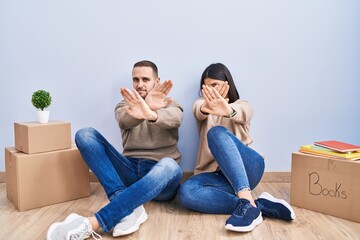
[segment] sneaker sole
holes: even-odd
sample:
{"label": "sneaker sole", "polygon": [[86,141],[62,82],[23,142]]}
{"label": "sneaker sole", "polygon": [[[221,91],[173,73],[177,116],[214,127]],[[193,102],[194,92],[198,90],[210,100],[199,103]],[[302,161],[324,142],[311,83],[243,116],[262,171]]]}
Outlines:
{"label": "sneaker sole", "polygon": [[144,210],[136,223],[137,224],[133,227],[125,231],[119,231],[113,232],[113,237],[117,237],[127,235],[132,233],[138,230],[141,224],[145,222],[148,218],[148,216],[145,210]]}
{"label": "sneaker sole", "polygon": [[52,233],[57,226],[61,224],[60,222],[56,222],[52,224],[51,224],[50,228],[48,230],[46,240],[53,240],[51,237]]}
{"label": "sneaker sole", "polygon": [[76,218],[81,217],[80,215],[73,213],[71,214],[67,217],[66,217],[64,221],[60,222],[56,222],[52,224],[51,225],[48,230],[46,240],[54,240],[51,237],[52,232],[53,232],[56,227],[67,223],[75,219]]}
{"label": "sneaker sole", "polygon": [[282,199],[278,199],[274,197],[270,194],[266,192],[264,192],[259,196],[259,200],[260,198],[264,199],[274,202],[279,203],[283,205],[289,209],[291,213],[291,218],[292,220],[296,219],[296,216],[294,211],[290,205],[286,201]]}
{"label": "sneaker sole", "polygon": [[262,214],[261,214],[248,226],[244,226],[240,227],[234,226],[231,224],[227,224],[225,225],[225,229],[238,232],[249,232],[251,231],[258,225],[263,222]]}

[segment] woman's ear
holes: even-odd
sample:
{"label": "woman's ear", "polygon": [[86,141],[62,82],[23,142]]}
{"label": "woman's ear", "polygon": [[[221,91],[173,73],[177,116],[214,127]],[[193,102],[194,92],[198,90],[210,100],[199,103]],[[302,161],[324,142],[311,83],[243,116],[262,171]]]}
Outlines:
{"label": "woman's ear", "polygon": [[156,78],[155,83],[159,83],[160,82],[160,78],[158,78],[160,77]]}

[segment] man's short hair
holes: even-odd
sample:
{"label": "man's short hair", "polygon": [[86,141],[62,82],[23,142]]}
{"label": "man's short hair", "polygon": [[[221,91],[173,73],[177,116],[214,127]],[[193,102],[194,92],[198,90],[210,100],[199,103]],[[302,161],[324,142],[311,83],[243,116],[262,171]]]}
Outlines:
{"label": "man's short hair", "polygon": [[153,71],[156,78],[158,77],[158,70],[157,66],[152,62],[147,60],[143,60],[141,61],[140,61],[134,64],[133,68],[138,67],[151,67]]}

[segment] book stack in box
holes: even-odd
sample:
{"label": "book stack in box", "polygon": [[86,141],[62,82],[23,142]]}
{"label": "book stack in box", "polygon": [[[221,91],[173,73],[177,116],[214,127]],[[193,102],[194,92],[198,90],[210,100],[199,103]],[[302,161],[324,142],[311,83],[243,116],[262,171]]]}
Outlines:
{"label": "book stack in box", "polygon": [[14,123],[15,143],[15,147],[5,148],[5,160],[6,182],[7,197],[15,206],[19,211],[23,211],[44,206],[90,196],[89,170],[83,160],[79,151],[71,141],[71,126],[69,122],[61,121],[53,121],[43,124],[32,122]]}
{"label": "book stack in box", "polygon": [[314,142],[314,144],[300,146],[299,152],[315,155],[323,156],[341,160],[360,160],[360,146],[333,140],[329,140],[331,141],[322,141]]}

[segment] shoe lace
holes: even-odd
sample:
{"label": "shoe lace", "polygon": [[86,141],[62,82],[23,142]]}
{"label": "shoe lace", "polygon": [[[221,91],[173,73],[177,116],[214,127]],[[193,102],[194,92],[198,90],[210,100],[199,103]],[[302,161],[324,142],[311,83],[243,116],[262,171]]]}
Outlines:
{"label": "shoe lace", "polygon": [[98,240],[102,240],[102,238],[99,234],[92,230],[90,223],[83,223],[80,231],[71,235],[70,238],[70,240],[82,240],[87,238],[91,236],[93,239]]}
{"label": "shoe lace", "polygon": [[102,240],[102,239],[101,235],[100,235],[94,231],[92,229],[91,234],[92,238],[96,240]]}
{"label": "shoe lace", "polygon": [[239,202],[234,212],[235,212],[236,215],[243,215],[245,211],[244,204],[242,201],[239,201]]}
{"label": "shoe lace", "polygon": [[237,207],[234,212],[235,214],[240,216],[244,215],[247,210],[249,207],[249,203],[244,202],[240,200],[237,206]]}

